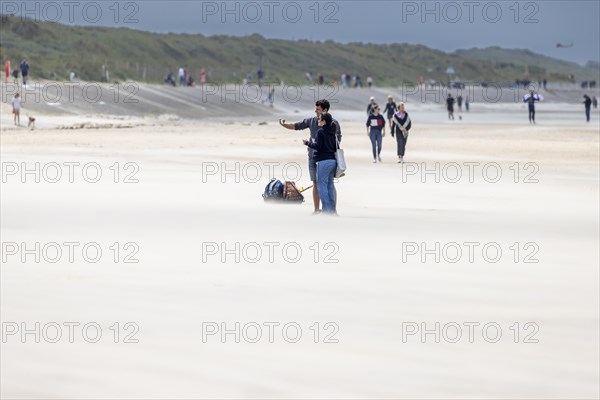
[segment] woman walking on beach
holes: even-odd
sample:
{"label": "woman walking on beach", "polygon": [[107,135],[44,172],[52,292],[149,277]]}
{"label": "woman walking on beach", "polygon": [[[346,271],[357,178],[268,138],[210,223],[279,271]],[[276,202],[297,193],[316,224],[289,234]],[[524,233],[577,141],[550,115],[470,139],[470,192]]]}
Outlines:
{"label": "woman walking on beach", "polygon": [[409,131],[411,128],[411,120],[408,114],[405,110],[405,106],[402,102],[398,104],[398,112],[394,116],[394,128],[392,128],[392,135],[394,135],[394,130],[396,134],[397,145],[398,163],[402,163],[404,162],[403,158],[405,154],[405,150]]}
{"label": "woman walking on beach", "polygon": [[385,135],[385,127],[386,123],[384,117],[378,113],[381,111],[378,105],[374,105],[372,109],[372,114],[368,116],[366,124],[367,130],[367,136],[369,136],[372,144],[373,159],[373,163],[380,162],[382,161],[380,156],[382,145],[382,139]]}
{"label": "woman walking on beach", "polygon": [[388,102],[385,107],[383,111],[384,114],[387,114],[388,124],[392,130],[392,121],[394,114],[394,113],[398,111],[396,104],[392,96],[390,96],[392,95],[388,96]]}
{"label": "woman walking on beach", "polygon": [[319,117],[318,124],[319,128],[316,135],[315,141],[302,140],[305,145],[315,150],[314,158],[317,164],[317,181],[318,191],[322,205],[322,213],[329,214],[336,214],[336,206],[334,180],[337,164],[335,153],[337,149],[337,143],[336,136],[337,128],[330,113],[322,113]]}
{"label": "woman walking on beach", "polygon": [[14,124],[18,126],[20,126],[20,115],[21,101],[19,93],[16,93],[13,98],[12,103],[14,118]]}

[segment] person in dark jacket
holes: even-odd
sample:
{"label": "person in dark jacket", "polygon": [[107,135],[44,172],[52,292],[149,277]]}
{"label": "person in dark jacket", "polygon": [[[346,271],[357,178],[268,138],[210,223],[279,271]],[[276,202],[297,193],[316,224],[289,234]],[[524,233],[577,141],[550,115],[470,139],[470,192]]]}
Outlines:
{"label": "person in dark jacket", "polygon": [[583,103],[585,107],[585,109],[586,121],[589,122],[590,120],[590,114],[592,102],[591,98],[587,95],[583,95],[584,99]]}
{"label": "person in dark jacket", "polygon": [[29,70],[30,68],[28,63],[26,59],[25,59],[21,62],[20,66],[23,84],[25,86],[27,85],[28,79]]}
{"label": "person in dark jacket", "polygon": [[170,84],[175,87],[176,85],[176,83],[173,77],[173,73],[171,72],[170,71],[168,75],[164,80],[164,82],[168,84]]}
{"label": "person in dark jacket", "polygon": [[534,93],[533,89],[529,94],[525,95],[523,101],[524,102],[528,104],[529,118],[529,122],[535,124],[535,102],[539,102],[543,100],[543,96]]}
{"label": "person in dark jacket", "polygon": [[366,111],[368,116],[371,115],[372,111],[373,111],[373,107],[377,104],[375,99],[376,98],[372,96],[371,95],[370,100],[367,106],[367,110]]}
{"label": "person in dark jacket", "polygon": [[380,110],[379,106],[375,105],[372,110],[372,113],[368,117],[366,124],[367,130],[367,135],[370,139],[372,144],[373,162],[374,164],[378,161],[381,162],[381,158],[380,155],[382,147],[382,139],[385,134],[385,127],[386,123],[384,117],[379,114]]}
{"label": "person in dark jacket", "polygon": [[407,140],[409,131],[411,128],[411,120],[408,114],[405,110],[405,106],[404,103],[398,103],[398,111],[399,112],[395,113],[393,121],[394,127],[392,130],[392,136],[394,136],[394,131],[396,134],[398,159],[398,163],[404,163],[403,156],[404,158]]}
{"label": "person in dark jacket", "polygon": [[447,108],[449,121],[450,120],[454,120],[454,106],[455,100],[449,92],[446,101]]}
{"label": "person in dark jacket", "polygon": [[392,96],[390,96],[392,95],[388,96],[388,102],[385,107],[383,111],[383,113],[387,115],[388,123],[391,128],[392,126],[392,119],[394,115],[395,112],[397,112],[397,107],[395,102]]}
{"label": "person in dark jacket", "polygon": [[318,190],[322,205],[322,212],[328,214],[336,214],[336,204],[334,182],[334,178],[337,166],[337,162],[335,156],[337,149],[337,128],[330,113],[324,113],[320,115],[318,122],[319,127],[315,139],[310,141],[302,140],[305,145],[315,150],[314,158],[317,163],[317,180]]}

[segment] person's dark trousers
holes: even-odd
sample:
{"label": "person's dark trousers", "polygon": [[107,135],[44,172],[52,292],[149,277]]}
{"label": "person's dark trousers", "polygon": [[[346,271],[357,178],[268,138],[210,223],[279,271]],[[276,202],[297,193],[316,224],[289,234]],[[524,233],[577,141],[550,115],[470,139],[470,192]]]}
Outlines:
{"label": "person's dark trousers", "polygon": [[530,123],[533,122],[535,123],[535,109],[531,107],[529,109],[529,119]]}
{"label": "person's dark trousers", "polygon": [[400,129],[397,129],[396,135],[397,145],[397,152],[399,157],[404,157],[405,153],[405,149],[407,141],[408,136],[405,138]]}
{"label": "person's dark trousers", "polygon": [[591,111],[590,107],[586,107],[585,109],[586,119],[588,123],[590,120],[590,111]]}

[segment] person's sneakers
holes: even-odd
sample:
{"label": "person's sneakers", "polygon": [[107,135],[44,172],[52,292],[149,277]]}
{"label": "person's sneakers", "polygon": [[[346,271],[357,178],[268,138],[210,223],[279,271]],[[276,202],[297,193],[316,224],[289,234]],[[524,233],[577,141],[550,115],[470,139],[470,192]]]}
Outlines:
{"label": "person's sneakers", "polygon": [[318,215],[322,213],[322,210],[316,210],[311,214],[314,215]]}
{"label": "person's sneakers", "polygon": [[377,163],[377,159],[375,159],[374,158],[373,163]]}
{"label": "person's sneakers", "polygon": [[404,163],[403,158],[404,157],[400,156],[399,157],[398,163]]}
{"label": "person's sneakers", "polygon": [[380,162],[381,164],[382,160],[381,157],[378,156],[378,162]]}

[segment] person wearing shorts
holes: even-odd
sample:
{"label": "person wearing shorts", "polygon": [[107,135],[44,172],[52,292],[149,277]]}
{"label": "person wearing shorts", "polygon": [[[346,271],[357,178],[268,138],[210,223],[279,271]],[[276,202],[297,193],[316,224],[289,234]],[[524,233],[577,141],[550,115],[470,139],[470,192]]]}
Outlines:
{"label": "person wearing shorts", "polygon": [[18,126],[20,126],[20,117],[21,99],[19,93],[16,93],[12,101],[13,110],[14,118],[14,124]]}

